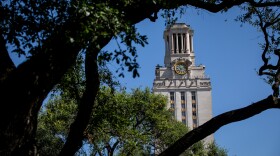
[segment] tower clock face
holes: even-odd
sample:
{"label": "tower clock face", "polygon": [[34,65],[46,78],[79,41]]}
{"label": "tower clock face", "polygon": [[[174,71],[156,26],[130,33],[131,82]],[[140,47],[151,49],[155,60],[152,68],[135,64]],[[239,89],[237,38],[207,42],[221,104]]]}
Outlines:
{"label": "tower clock face", "polygon": [[180,75],[183,75],[187,73],[187,67],[186,63],[182,62],[177,62],[176,64],[175,62],[174,68],[175,72]]}

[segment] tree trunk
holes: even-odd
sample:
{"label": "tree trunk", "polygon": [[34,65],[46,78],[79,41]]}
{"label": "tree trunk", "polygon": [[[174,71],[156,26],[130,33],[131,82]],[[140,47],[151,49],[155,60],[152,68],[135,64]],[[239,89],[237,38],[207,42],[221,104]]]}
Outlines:
{"label": "tree trunk", "polygon": [[[2,102],[0,106],[0,121],[1,125],[0,130],[0,138],[1,142],[0,147],[0,155],[17,155],[18,152],[21,155],[31,155],[30,150],[35,148],[33,148],[35,132],[36,132],[37,115],[43,101],[51,90],[60,80],[66,71],[75,63],[76,57],[82,46],[78,44],[69,44],[69,38],[65,35],[64,31],[58,31],[59,33],[55,34],[44,42],[42,49],[38,49],[38,53],[9,73],[5,79],[0,82],[0,98]],[[69,30],[69,28],[64,27],[64,30]],[[72,29],[76,27],[70,27]]]}

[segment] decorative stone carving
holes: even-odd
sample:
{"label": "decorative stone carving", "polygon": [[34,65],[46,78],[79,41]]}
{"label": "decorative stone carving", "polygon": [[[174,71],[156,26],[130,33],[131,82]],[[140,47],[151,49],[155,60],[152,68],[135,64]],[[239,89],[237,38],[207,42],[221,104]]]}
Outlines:
{"label": "decorative stone carving", "polygon": [[200,86],[205,87],[207,87],[211,85],[210,82],[200,82]]}
{"label": "decorative stone carving", "polygon": [[197,84],[196,80],[190,80],[190,84],[189,87],[196,87],[197,85]]}

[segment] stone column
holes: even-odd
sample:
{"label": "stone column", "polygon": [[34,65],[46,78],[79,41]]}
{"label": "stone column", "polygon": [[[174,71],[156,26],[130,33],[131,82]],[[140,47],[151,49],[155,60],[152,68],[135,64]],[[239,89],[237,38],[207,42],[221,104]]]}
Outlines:
{"label": "stone column", "polygon": [[182,121],[181,110],[181,101],[180,98],[181,100],[180,95],[181,97],[180,92],[176,91],[175,91],[175,103],[176,101],[175,110],[176,120],[180,122]]}
{"label": "stone column", "polygon": [[189,38],[190,40],[189,35],[189,33],[186,34],[186,39],[187,51],[188,55],[190,52],[190,43]]}
{"label": "stone column", "polygon": [[191,52],[195,51],[193,49],[193,35],[191,33],[191,38],[190,40],[191,44],[190,42],[191,46],[190,44],[191,48]]}
{"label": "stone column", "polygon": [[191,96],[191,92],[187,91],[189,92],[186,92],[186,107],[187,111],[186,115],[187,121],[187,125],[191,130],[193,126],[192,117],[192,107],[191,98],[192,100]]}

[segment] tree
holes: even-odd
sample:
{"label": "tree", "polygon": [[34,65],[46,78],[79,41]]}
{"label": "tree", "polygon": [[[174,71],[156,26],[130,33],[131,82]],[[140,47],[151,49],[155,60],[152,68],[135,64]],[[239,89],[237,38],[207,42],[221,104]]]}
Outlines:
{"label": "tree", "polygon": [[[150,155],[154,152],[160,152],[173,143],[184,134],[187,132],[187,127],[173,118],[171,112],[166,109],[167,98],[160,95],[155,95],[151,93],[150,89],[146,88],[145,90],[137,89],[133,90],[130,94],[124,91],[112,93],[111,89],[107,87],[102,87],[97,97],[95,110],[91,117],[90,122],[85,132],[84,144],[88,144],[88,150],[83,152],[93,155]],[[44,110],[40,113],[39,118],[38,130],[37,135],[39,155],[57,155],[62,147],[65,139],[68,133],[68,128],[75,116],[77,105],[71,97],[65,96],[60,96],[56,95],[48,101]],[[218,147],[216,144],[210,144],[208,149],[204,149],[204,145],[200,142],[195,144],[188,150],[184,152],[184,155],[211,155],[220,154],[223,149]]]}
{"label": "tree", "polygon": [[[248,23],[261,29],[264,35],[263,53],[262,58],[264,65],[260,67],[259,74],[268,76],[268,82],[272,85],[273,95],[245,108],[229,112],[216,117],[189,133],[168,149],[163,155],[176,150],[178,154],[206,136],[214,132],[222,126],[227,124],[245,119],[271,108],[279,108],[278,100],[279,90],[279,61],[274,65],[270,62],[269,57],[279,57],[279,2],[275,0],[256,1],[252,0],[239,0],[179,1],[168,2],[164,1],[130,1],[126,0],[116,1],[75,1],[63,0],[58,2],[52,1],[41,1],[5,0],[0,2],[1,13],[0,18],[0,64],[0,97],[3,102],[0,109],[0,138],[1,142],[0,155],[30,155],[36,151],[35,140],[38,113],[46,96],[60,81],[69,68],[74,65],[79,53],[85,53],[85,89],[79,102],[77,115],[71,126],[67,139],[59,155],[72,155],[82,146],[83,133],[87,126],[99,86],[98,60],[102,63],[113,59],[120,64],[120,69],[127,69],[132,72],[134,76],[138,76],[137,68],[139,67],[136,60],[137,56],[134,44],[146,45],[146,37],[137,33],[134,25],[148,17],[151,21],[157,20],[157,13],[162,9],[167,9],[167,16],[173,15],[179,7],[192,6],[214,12],[225,11],[235,6],[239,6],[245,13],[240,15],[239,21]],[[117,49],[114,53],[100,51],[110,40],[119,37],[122,43],[128,47],[124,49]],[[16,67],[9,56],[10,51],[27,56],[26,61]]]}

